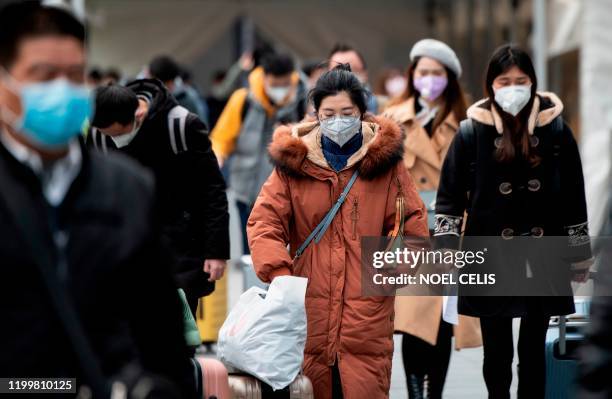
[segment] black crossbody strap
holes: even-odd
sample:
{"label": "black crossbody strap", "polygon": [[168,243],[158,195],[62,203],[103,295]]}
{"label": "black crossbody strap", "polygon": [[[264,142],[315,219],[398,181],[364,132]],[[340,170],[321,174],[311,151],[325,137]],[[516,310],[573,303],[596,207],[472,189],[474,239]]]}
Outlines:
{"label": "black crossbody strap", "polygon": [[359,174],[359,169],[356,169],[336,202],[321,221],[310,234],[296,252],[294,259],[296,259],[301,256],[314,239],[316,244],[321,240],[324,234],[330,225],[349,193]]}

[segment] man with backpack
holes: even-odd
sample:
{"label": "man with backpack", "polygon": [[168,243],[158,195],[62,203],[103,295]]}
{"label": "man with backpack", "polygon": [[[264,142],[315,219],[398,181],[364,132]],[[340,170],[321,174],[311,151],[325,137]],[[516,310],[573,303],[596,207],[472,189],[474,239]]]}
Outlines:
{"label": "man with backpack", "polygon": [[[99,88],[96,97],[96,111],[87,140],[88,145],[104,152],[119,151],[133,158],[152,171],[156,177],[157,200],[157,214],[162,226],[163,239],[174,255],[174,273],[179,287],[184,289],[191,309],[195,313],[199,297],[209,295],[214,289],[214,281],[222,277],[229,254],[229,219],[224,181],[210,143],[205,125],[197,116],[181,106],[160,81],[153,79],[144,79],[131,82],[125,87],[114,85]],[[126,204],[126,206],[138,206],[138,204]]]}
{"label": "man with backpack", "polygon": [[273,53],[262,59],[261,66],[254,69],[250,74],[248,88],[241,88],[233,93],[211,133],[212,146],[221,166],[231,155],[230,174],[230,186],[235,197],[242,224],[243,240],[243,253],[249,252],[246,240],[246,222],[255,201],[263,184],[270,174],[273,167],[267,155],[267,148],[271,140],[274,129],[280,125],[298,122],[304,117],[306,104],[306,85],[295,68],[293,61],[289,55]]}

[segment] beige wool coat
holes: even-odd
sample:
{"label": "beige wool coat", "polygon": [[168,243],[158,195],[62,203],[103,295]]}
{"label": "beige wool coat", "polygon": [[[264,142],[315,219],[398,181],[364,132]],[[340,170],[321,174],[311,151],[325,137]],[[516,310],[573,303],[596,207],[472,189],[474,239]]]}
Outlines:
{"label": "beige wool coat", "polygon": [[[431,137],[415,118],[414,96],[405,101],[390,107],[383,114],[398,123],[404,129],[404,165],[411,175],[418,191],[437,190],[439,182],[442,165],[449,147],[457,131],[459,123],[452,113],[447,116],[440,126],[436,128]],[[435,346],[439,329],[443,304],[443,298],[439,296],[397,296],[395,302],[395,330],[413,335]],[[458,325],[454,327],[455,345],[456,349],[475,347],[482,345],[482,340],[479,319],[460,315]]]}

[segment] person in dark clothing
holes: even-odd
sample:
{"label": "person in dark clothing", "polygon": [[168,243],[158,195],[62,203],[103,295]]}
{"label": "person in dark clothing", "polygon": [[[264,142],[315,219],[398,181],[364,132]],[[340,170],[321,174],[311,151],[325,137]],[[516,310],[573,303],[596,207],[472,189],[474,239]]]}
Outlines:
{"label": "person in dark clothing", "polygon": [[164,241],[171,249],[174,256],[175,274],[178,285],[184,289],[191,309],[195,312],[199,298],[210,294],[214,289],[214,281],[222,277],[229,254],[229,219],[225,185],[209,140],[206,127],[196,115],[181,107],[160,81],[151,79],[133,81],[125,87],[113,85],[99,88],[96,98],[96,110],[90,133],[87,138],[88,145],[104,152],[119,151],[131,157],[154,172],[157,184],[158,214],[163,230]]}
{"label": "person in dark clothing", "polygon": [[176,99],[178,103],[199,117],[202,121],[208,125],[208,109],[206,104],[201,98],[195,89],[185,82],[181,75],[182,69],[170,56],[158,56],[151,61],[148,67],[148,77],[154,79],[159,79]]}
{"label": "person in dark clothing", "polygon": [[[79,140],[82,125],[92,112],[92,95],[84,86],[86,59],[84,26],[70,14],[58,8],[41,6],[36,0],[12,3],[0,9],[0,187],[0,248],[0,310],[3,326],[0,330],[0,377],[77,378],[77,388],[109,385],[127,367],[135,367],[174,382],[185,398],[195,398],[195,385],[187,347],[183,335],[181,304],[171,277],[169,259],[160,249],[160,236],[153,219],[153,180],[149,173],[132,161],[118,155],[105,159],[97,154],[90,154]],[[52,298],[50,280],[62,287],[69,305],[62,309],[75,308],[76,320],[73,326],[80,326],[93,355],[92,363],[83,362],[82,353],[63,322],[64,313]],[[96,366],[101,370],[102,385],[90,380],[88,370]]]}
{"label": "person in dark clothing", "polygon": [[[491,398],[510,398],[513,350],[512,333],[512,318],[520,317],[518,398],[543,398],[545,390],[545,338],[550,316],[574,313],[571,280],[583,281],[590,265],[591,254],[588,230],[584,183],[579,152],[571,130],[561,119],[562,103],[553,93],[537,93],[537,81],[532,63],[526,51],[507,45],[498,49],[491,58],[486,77],[487,98],[476,103],[466,111],[474,129],[460,128],[451,145],[443,165],[436,203],[435,232],[437,246],[457,248],[466,211],[463,249],[470,248],[470,236],[497,237],[488,242],[487,268],[496,267],[497,280],[519,289],[543,282],[552,288],[543,295],[534,289],[529,296],[472,296],[459,293],[458,312],[464,315],[480,317],[484,351],[483,375]],[[553,251],[543,250],[543,245],[555,237],[562,237],[562,244]],[[533,246],[533,251],[517,246],[520,241]],[[563,256],[556,257],[556,252],[563,252]]]}
{"label": "person in dark clothing", "polygon": [[211,84],[212,84],[211,92],[205,99],[207,105],[209,109],[209,125],[211,130],[214,128],[230,96],[219,96],[215,95],[216,89],[221,86],[227,76],[227,72],[224,70],[218,70],[213,73]]}
{"label": "person in dark clothing", "polygon": [[[195,112],[207,126],[211,127],[210,111],[202,90],[195,81],[192,71],[185,66],[180,66],[180,76],[181,84],[184,94],[178,95],[174,95],[181,104],[182,100],[181,96],[189,97],[195,104]],[[186,106],[186,108],[190,108]]]}

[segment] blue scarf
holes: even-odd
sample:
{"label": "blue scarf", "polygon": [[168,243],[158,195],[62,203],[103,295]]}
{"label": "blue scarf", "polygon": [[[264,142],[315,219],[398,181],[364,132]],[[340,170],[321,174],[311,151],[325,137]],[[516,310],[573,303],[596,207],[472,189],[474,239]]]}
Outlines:
{"label": "blue scarf", "polygon": [[323,135],[321,141],[323,153],[326,160],[331,167],[336,171],[342,170],[347,164],[349,158],[362,147],[363,136],[360,131],[341,147],[336,143]]}

